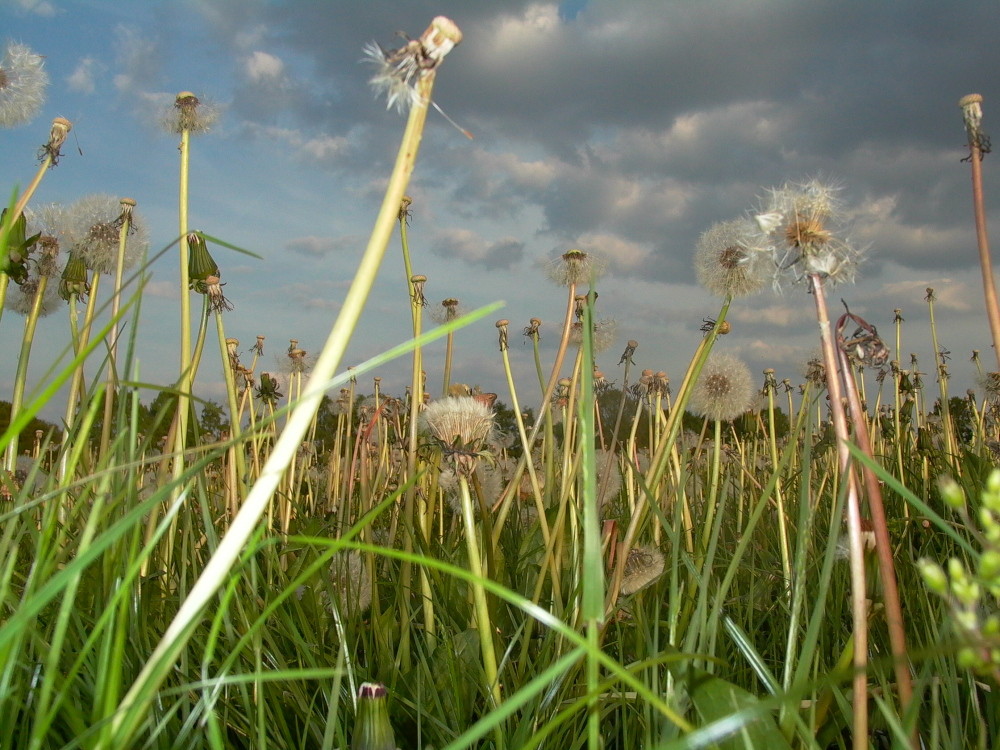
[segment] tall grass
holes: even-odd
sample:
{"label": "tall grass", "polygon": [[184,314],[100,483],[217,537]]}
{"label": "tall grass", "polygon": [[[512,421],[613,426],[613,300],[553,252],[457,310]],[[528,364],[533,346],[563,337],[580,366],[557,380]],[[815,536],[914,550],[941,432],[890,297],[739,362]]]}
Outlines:
{"label": "tall grass", "polygon": [[[388,734],[355,729],[362,683],[382,683],[388,691],[388,724],[398,747],[627,748],[909,746],[916,736],[926,747],[1000,747],[1000,702],[989,650],[969,662],[970,637],[996,635],[951,625],[960,598],[925,586],[929,561],[958,560],[986,593],[976,602],[993,611],[985,516],[996,495],[985,494],[1000,423],[998,394],[918,408],[935,400],[897,361],[878,371],[840,364],[841,376],[869,402],[850,413],[868,427],[870,454],[835,438],[823,380],[782,388],[773,372],[764,373],[765,402],[733,420],[698,419],[686,411],[701,370],[725,329],[729,296],[704,339],[691,343],[690,367],[673,393],[664,374],[644,374],[635,384],[609,389],[594,369],[594,277],[573,279],[556,361],[542,361],[534,319],[525,331],[536,345],[537,381],[517,383],[507,355],[507,319],[501,320],[496,376],[516,410],[480,445],[459,444],[425,429],[424,370],[449,374],[454,340],[443,363],[422,356],[422,346],[496,312],[495,304],[423,333],[406,252],[406,302],[417,336],[369,362],[336,374],[400,214],[434,81],[420,77],[400,153],[369,245],[342,310],[302,392],[279,410],[279,382],[252,377],[263,338],[248,369],[229,353],[220,325],[220,365],[238,388],[227,407],[238,422],[220,438],[177,416],[190,397],[188,378],[160,386],[165,403],[140,433],[142,381],[133,351],[138,322],[125,349],[108,358],[100,345],[125,314],[138,320],[144,270],[125,283],[124,302],[88,343],[65,353],[27,396],[0,439],[17,454],[17,471],[3,476],[0,523],[0,748],[363,748]],[[848,545],[845,513],[862,489],[851,489],[847,459],[881,480],[886,534],[891,544],[907,633],[905,659],[894,658],[883,565],[859,535]],[[42,435],[24,456],[27,424],[83,366],[95,372],[80,389],[65,436]],[[394,397],[366,378],[407,354],[410,392]],[[443,377],[447,391],[492,406],[494,398]],[[900,660],[913,676],[913,698],[900,695]],[[947,471],[963,492],[942,495],[937,478]],[[7,258],[11,224],[4,222],[0,257]],[[621,360],[628,366],[639,342],[631,342]],[[569,342],[574,321],[583,333],[578,345]]]}

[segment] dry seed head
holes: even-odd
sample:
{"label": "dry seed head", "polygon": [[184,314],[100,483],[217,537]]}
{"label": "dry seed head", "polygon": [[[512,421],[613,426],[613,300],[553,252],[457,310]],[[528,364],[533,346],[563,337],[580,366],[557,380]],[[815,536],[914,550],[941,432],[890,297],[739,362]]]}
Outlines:
{"label": "dry seed head", "polygon": [[958,103],[959,107],[963,110],[963,117],[969,137],[978,139],[978,135],[981,131],[981,126],[983,115],[982,104],[983,98],[979,93],[974,93],[963,96]]}
{"label": "dry seed head", "polygon": [[345,614],[349,615],[361,613],[369,608],[372,598],[372,583],[363,553],[355,549],[348,552],[341,552],[334,556],[329,569],[330,580],[336,595],[338,609]]}
{"label": "dry seed head", "polygon": [[[41,287],[41,278],[35,273],[31,273],[27,279],[22,284],[9,286],[4,302],[4,307],[20,315],[27,316],[30,312]],[[59,284],[53,279],[46,279],[46,284],[42,293],[39,317],[44,317],[55,311],[59,306],[60,301],[59,290]]]}
{"label": "dry seed head", "polygon": [[[592,352],[596,355],[607,350],[614,342],[617,331],[617,322],[613,319],[600,319],[593,322]],[[577,346],[583,346],[583,322],[578,320],[573,323],[570,334],[570,342]]]}
{"label": "dry seed head", "polygon": [[0,127],[11,128],[27,123],[35,117],[44,102],[44,93],[49,81],[48,74],[43,70],[44,58],[31,50],[28,46],[17,43],[8,43],[0,61]]}
{"label": "dry seed head", "polygon": [[218,118],[218,110],[213,104],[203,101],[190,91],[182,91],[176,95],[174,102],[164,114],[161,119],[162,125],[167,132],[180,134],[186,131],[191,134],[198,134],[206,132],[214,125]]}
{"label": "dry seed head", "polygon": [[548,265],[547,274],[554,283],[561,286],[572,286],[585,285],[601,277],[606,267],[606,263],[603,259],[578,249],[572,249],[567,251]]}
{"label": "dry seed head", "polygon": [[398,49],[386,50],[373,41],[364,46],[365,60],[378,68],[369,81],[377,96],[386,95],[388,109],[395,106],[401,113],[411,106],[424,103],[417,89],[417,82],[426,75],[431,75],[444,58],[462,40],[462,33],[450,19],[440,16],[435,18],[419,39],[412,39]]}
{"label": "dry seed head", "polygon": [[432,309],[430,315],[432,320],[439,324],[447,323],[461,316],[465,311],[462,307],[459,300],[455,298],[447,298],[442,300],[439,307]]}
{"label": "dry seed head", "polygon": [[761,290],[768,280],[767,247],[760,242],[760,235],[753,222],[745,217],[715,224],[700,237],[695,251],[695,268],[698,280],[709,292],[722,297],[730,296],[736,297],[754,294]]}
{"label": "dry seed head", "polygon": [[787,183],[782,187],[769,190],[763,208],[754,218],[766,239],[770,241],[774,262],[779,274],[783,272],[791,273],[796,279],[808,278],[815,275],[834,283],[853,280],[861,253],[842,238],[844,217],[844,211],[836,195],[838,188],[814,179],[802,183]]}
{"label": "dry seed head", "polygon": [[89,268],[100,273],[110,274],[116,271],[122,229],[127,217],[129,221],[123,263],[123,271],[133,267],[144,255],[148,249],[149,239],[145,223],[134,211],[135,202],[130,199],[121,199],[105,194],[91,194],[80,199],[67,208],[67,221],[71,228],[74,244],[72,249],[82,255]]}
{"label": "dry seed head", "polygon": [[61,156],[61,148],[68,134],[72,128],[72,124],[67,118],[57,117],[53,119],[50,130],[49,140],[39,148],[38,156],[39,160],[43,161],[47,158],[51,158],[51,166],[57,165]]}
{"label": "dry seed head", "polygon": [[631,549],[628,553],[624,568],[620,590],[623,595],[628,595],[636,592],[655,582],[663,573],[665,566],[665,560],[661,551],[653,546],[644,546]]}
{"label": "dry seed head", "polygon": [[754,395],[754,388],[752,376],[746,364],[736,357],[728,354],[713,354],[706,362],[692,393],[690,401],[690,408],[695,414],[719,421],[730,421],[741,415],[751,406]]}
{"label": "dry seed head", "polygon": [[493,427],[494,416],[491,409],[472,396],[451,396],[433,402],[426,407],[423,414],[423,420],[429,432],[445,446],[473,453],[481,450]]}

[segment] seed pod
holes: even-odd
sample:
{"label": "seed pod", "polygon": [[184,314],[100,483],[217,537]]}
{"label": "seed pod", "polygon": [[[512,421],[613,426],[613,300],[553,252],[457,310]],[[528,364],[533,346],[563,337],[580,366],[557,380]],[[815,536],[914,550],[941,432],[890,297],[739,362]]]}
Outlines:
{"label": "seed pod", "polygon": [[204,293],[199,282],[204,282],[210,277],[214,276],[219,277],[221,273],[219,268],[209,252],[205,240],[198,233],[192,233],[188,235],[189,255],[189,281],[192,289]]}
{"label": "seed pod", "polygon": [[73,253],[63,270],[59,286],[59,294],[63,300],[68,301],[75,295],[79,298],[84,298],[89,292],[89,287],[86,263],[81,255]]}

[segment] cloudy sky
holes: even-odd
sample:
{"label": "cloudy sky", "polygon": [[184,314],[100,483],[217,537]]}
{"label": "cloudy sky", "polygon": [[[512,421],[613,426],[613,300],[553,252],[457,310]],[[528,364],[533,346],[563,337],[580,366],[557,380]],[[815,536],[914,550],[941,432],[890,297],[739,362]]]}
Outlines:
{"label": "cloudy sky", "polygon": [[[60,165],[46,176],[35,202],[64,202],[95,192],[134,197],[158,250],[176,236],[177,137],[157,130],[158,112],[184,89],[214,103],[222,113],[214,130],[192,140],[191,226],[262,255],[258,261],[221,248],[214,250],[234,309],[225,325],[246,351],[259,333],[267,336],[263,370],[278,370],[291,337],[309,352],[321,348],[367,239],[405,121],[374,98],[366,82],[373,69],[360,62],[366,42],[398,47],[400,31],[417,37],[436,14],[451,16],[465,36],[440,69],[434,100],[475,138],[470,140],[432,112],[412,184],[410,239],[414,271],[426,275],[430,306],[456,296],[467,309],[500,299],[512,324],[511,351],[523,403],[538,399],[530,348],[517,333],[532,316],[543,319],[542,344],[551,357],[565,293],[545,278],[544,264],[574,246],[607,258],[609,271],[599,284],[598,316],[617,320],[617,339],[598,361],[610,379],[621,378],[616,362],[628,339],[638,339],[637,366],[665,370],[676,383],[699,340],[702,319],[717,314],[720,302],[697,285],[691,262],[697,237],[715,222],[747,213],[769,186],[816,177],[837,182],[854,220],[850,238],[868,252],[857,283],[833,291],[892,340],[894,307],[903,310],[903,357],[918,353],[922,370],[934,372],[924,288],[934,286],[941,345],[951,351],[957,393],[973,383],[972,349],[992,368],[992,352],[982,301],[959,97],[975,91],[984,95],[987,133],[1000,100],[996,2],[731,0],[399,1],[284,2],[201,0],[125,3],[114,0],[1,0],[2,38],[27,44],[45,57],[51,84],[42,113],[30,124],[0,133],[0,171],[9,189],[29,182],[52,116],[63,115],[76,124]],[[801,285],[735,302],[729,316],[734,330],[719,346],[744,357],[757,374],[768,366],[797,383],[818,342],[812,299]],[[178,331],[176,253],[155,262],[139,325],[141,378],[166,383],[175,378]],[[409,315],[402,259],[395,238],[345,364],[360,361],[408,337]],[[458,333],[453,379],[505,394],[492,318]],[[22,323],[8,311],[0,324],[0,398],[8,398]],[[216,345],[209,345],[199,381],[199,394],[220,399],[223,383]],[[67,341],[68,322],[62,309],[41,321],[39,338],[54,352]],[[439,391],[444,345],[428,348],[429,391]],[[402,361],[379,372],[389,390],[402,391],[408,367]],[[985,162],[987,205],[1000,206],[1000,182],[989,156]],[[40,373],[52,360],[38,349],[31,371]]]}

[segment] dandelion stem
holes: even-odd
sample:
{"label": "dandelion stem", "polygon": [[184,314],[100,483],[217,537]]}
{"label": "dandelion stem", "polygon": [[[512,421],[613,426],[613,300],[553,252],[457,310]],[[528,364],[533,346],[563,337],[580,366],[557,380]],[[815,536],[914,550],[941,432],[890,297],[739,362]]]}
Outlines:
{"label": "dandelion stem", "polygon": [[862,534],[857,479],[852,465],[848,444],[850,437],[843,402],[838,360],[828,315],[822,275],[815,273],[809,276],[814,296],[826,372],[831,414],[836,435],[841,477],[847,482],[847,520],[851,577],[851,592],[854,644],[853,667],[853,747],[857,750],[865,750],[868,746],[867,662],[868,637],[867,630],[868,611],[863,553],[864,545]]}
{"label": "dandelion stem", "polygon": [[[11,402],[9,424],[13,424],[22,407],[26,381],[28,364],[36,327],[41,312],[49,276],[41,275],[38,279],[38,284],[29,313],[25,320],[24,332],[15,375],[14,387]],[[4,464],[4,468],[8,471],[14,472],[19,443],[19,437],[15,435],[7,445]]]}
{"label": "dandelion stem", "polygon": [[318,358],[304,395],[293,411],[289,420],[236,517],[179,608],[177,613],[119,705],[109,733],[110,740],[99,747],[125,747],[142,722],[159,686],[165,678],[194,631],[194,627],[205,607],[223,583],[246,543],[255,530],[287,466],[298,447],[320,405],[324,388],[338,367],[362,312],[387,248],[401,200],[414,168],[436,74],[434,69],[424,72],[417,82],[418,100],[412,107],[393,171],[367,246],[338,317]]}
{"label": "dandelion stem", "polygon": [[983,153],[980,138],[973,128],[969,128],[969,160],[971,171],[974,215],[978,250],[988,318],[999,369],[1000,369],[1000,311],[993,273],[986,221],[982,180],[982,165]]}

